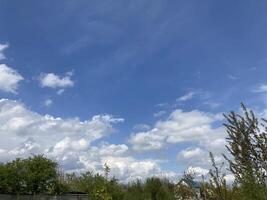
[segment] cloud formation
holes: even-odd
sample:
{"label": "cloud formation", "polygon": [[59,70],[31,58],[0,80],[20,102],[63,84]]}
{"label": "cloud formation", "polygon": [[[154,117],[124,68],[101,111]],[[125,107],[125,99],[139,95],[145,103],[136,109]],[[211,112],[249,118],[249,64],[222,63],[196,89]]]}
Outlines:
{"label": "cloud formation", "polygon": [[0,99],[0,133],[1,137],[0,146],[0,160],[3,162],[19,157],[26,157],[32,154],[42,154],[56,160],[65,171],[72,172],[80,172],[88,170],[101,173],[103,170],[103,166],[106,162],[111,168],[111,174],[114,175],[122,181],[129,181],[138,178],[144,178],[153,175],[163,175],[171,178],[175,178],[175,173],[169,171],[163,172],[156,161],[148,159],[137,159],[132,156],[126,144],[110,144],[106,142],[100,142],[100,144],[95,144],[96,140],[102,139],[106,136],[114,132],[113,125],[120,122],[124,122],[122,118],[115,118],[110,115],[96,115],[87,121],[82,121],[77,118],[62,119],[47,115],[41,115],[30,110],[21,103],[16,101],[5,99]]}
{"label": "cloud formation", "polygon": [[221,114],[212,114],[203,112],[196,110],[185,112],[179,109],[177,109],[171,113],[167,120],[163,121],[158,121],[153,128],[147,131],[142,132],[138,132],[132,135],[129,142],[133,145],[133,149],[139,151],[154,150],[158,150],[166,146],[166,144],[172,144],[184,142],[198,142],[205,146],[211,146],[209,143],[212,138],[213,140],[213,144],[220,141],[221,137],[224,136],[224,132],[222,128],[213,128],[212,124],[222,119]]}
{"label": "cloud formation", "polygon": [[[55,89],[60,88],[72,87],[74,85],[74,81],[71,78],[73,74],[74,73],[69,72],[64,75],[66,76],[62,76],[62,77],[53,73],[41,74],[39,78],[39,80],[42,88],[43,87],[47,87]],[[58,92],[61,93],[63,92]],[[62,91],[61,89],[60,91]]]}
{"label": "cloud formation", "polygon": [[129,141],[133,149],[138,152],[151,151],[157,151],[178,143],[181,150],[177,154],[177,163],[188,171],[194,172],[195,176],[207,175],[211,163],[210,162],[209,152],[213,152],[214,156],[216,162],[222,162],[223,157],[220,155],[226,152],[225,143],[226,132],[223,127],[216,125],[223,122],[221,113],[215,114],[199,111],[200,110],[185,111],[178,109],[172,112],[166,120],[159,120],[151,129],[144,131],[140,131],[132,134]]}
{"label": "cloud formation", "polygon": [[[15,70],[9,67],[5,64],[0,64],[0,90],[4,91],[5,92],[17,93],[18,85],[19,87],[19,82],[23,80],[24,78]],[[1,57],[1,53],[0,55]]]}
{"label": "cloud formation", "polygon": [[44,102],[44,106],[49,107],[53,104],[53,100],[51,99],[46,99]]}
{"label": "cloud formation", "polygon": [[191,99],[196,95],[195,92],[190,92],[178,98],[177,101],[187,101]]}
{"label": "cloud formation", "polygon": [[267,84],[262,84],[256,88],[257,89],[253,91],[256,92],[261,92],[259,93],[263,92],[265,93],[266,91],[267,93]]}
{"label": "cloud formation", "polygon": [[30,137],[40,141],[49,138],[49,142],[58,140],[68,136],[77,138],[86,137],[87,142],[89,143],[106,135],[112,133],[113,129],[112,124],[124,121],[122,118],[115,118],[110,115],[95,115],[90,119],[85,121],[81,121],[77,118],[72,118],[66,119],[58,118],[48,115],[41,115],[37,113],[33,112],[25,107],[22,103],[15,101],[4,99],[0,99],[0,134],[7,134],[11,136],[19,136],[24,139]]}
{"label": "cloud formation", "polygon": [[0,44],[0,60],[2,60],[6,58],[4,54],[4,50],[8,48],[10,46],[7,44]]}

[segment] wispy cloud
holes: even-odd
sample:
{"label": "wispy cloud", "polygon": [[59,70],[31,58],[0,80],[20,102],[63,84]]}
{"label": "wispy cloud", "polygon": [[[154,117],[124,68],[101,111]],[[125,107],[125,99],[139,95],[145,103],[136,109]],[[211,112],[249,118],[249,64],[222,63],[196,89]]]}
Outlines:
{"label": "wispy cloud", "polygon": [[232,80],[238,80],[240,78],[231,74],[228,74],[227,77]]}
{"label": "wispy cloud", "polygon": [[48,107],[49,107],[53,104],[53,100],[51,99],[46,99],[44,103],[45,106]]}
{"label": "wispy cloud", "polygon": [[137,124],[132,128],[135,130],[140,130],[138,131],[142,130],[142,131],[150,129],[150,126],[146,124]]}
{"label": "wispy cloud", "polygon": [[256,92],[263,93],[267,92],[267,84],[262,84],[258,86],[258,87],[251,91]]}
{"label": "wispy cloud", "polygon": [[193,98],[196,94],[195,92],[190,92],[178,98],[177,101],[181,102],[182,101],[187,101]]}
{"label": "wispy cloud", "polygon": [[6,58],[4,54],[4,50],[8,48],[10,46],[7,44],[1,44],[0,42],[0,60],[2,60]]}
{"label": "wispy cloud", "polygon": [[166,111],[164,110],[160,110],[162,111],[159,111],[153,114],[154,117],[160,117],[166,114]]}

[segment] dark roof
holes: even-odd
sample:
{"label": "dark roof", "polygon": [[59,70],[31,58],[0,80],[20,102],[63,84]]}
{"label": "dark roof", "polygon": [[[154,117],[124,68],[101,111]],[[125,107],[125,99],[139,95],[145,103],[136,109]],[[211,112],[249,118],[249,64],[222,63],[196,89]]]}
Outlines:
{"label": "dark roof", "polygon": [[179,181],[182,182],[182,181],[186,183],[189,187],[197,189],[200,188],[200,182],[192,180],[193,179],[186,179],[184,178]]}

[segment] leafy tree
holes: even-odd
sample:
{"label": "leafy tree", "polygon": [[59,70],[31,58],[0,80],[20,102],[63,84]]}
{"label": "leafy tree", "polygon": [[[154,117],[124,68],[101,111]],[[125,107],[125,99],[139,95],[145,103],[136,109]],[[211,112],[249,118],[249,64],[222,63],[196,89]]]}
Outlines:
{"label": "leafy tree", "polygon": [[124,198],[126,200],[144,200],[145,198],[144,186],[142,182],[140,181],[142,180],[137,179],[137,180],[130,183],[126,186],[127,190]]}
{"label": "leafy tree", "polygon": [[122,186],[122,185],[119,184],[117,179],[114,177],[108,182],[107,187],[107,191],[111,196],[112,200],[121,200],[123,199],[125,194],[125,190]]}
{"label": "leafy tree", "polygon": [[57,177],[58,179],[57,170],[57,164],[51,160],[46,158],[41,155],[37,155],[26,159],[17,159],[13,161],[7,163],[0,166],[0,175],[1,179],[0,184],[1,191],[5,193],[22,194],[32,194],[49,193],[53,193],[57,187],[57,182],[58,184]]}
{"label": "leafy tree", "polygon": [[145,182],[144,189],[148,199],[153,200],[161,200],[162,198],[165,199],[174,199],[174,187],[170,183],[169,181],[165,179],[161,179],[156,177],[150,177],[152,178],[147,178],[147,180]]}
{"label": "leafy tree", "polygon": [[6,179],[2,181],[5,182],[6,186],[6,191],[7,193],[18,194],[26,193],[27,192],[26,188],[27,186],[26,179],[27,173],[26,168],[26,164],[25,160],[21,159],[16,159],[6,164],[4,167],[5,168],[2,175],[2,176]]}
{"label": "leafy tree", "polygon": [[231,156],[229,157],[225,156],[230,165],[230,170],[235,176],[236,182],[242,188],[243,199],[256,200],[262,200],[267,199],[267,181],[266,177],[267,167],[267,131],[266,124],[267,120],[263,119],[261,125],[252,111],[247,110],[247,109],[242,103],[243,114],[242,116],[233,112],[225,116],[227,122],[225,125],[228,135],[227,139],[228,143],[227,148]]}
{"label": "leafy tree", "polygon": [[151,177],[146,180],[145,187],[145,191],[148,193],[151,200],[157,200],[157,195],[161,187],[161,182],[159,178],[155,177]]}
{"label": "leafy tree", "polygon": [[117,181],[114,177],[110,181],[109,178],[109,174],[110,168],[106,165],[104,165],[104,176],[99,174],[94,174],[91,172],[87,172],[83,173],[78,176],[75,174],[67,174],[65,180],[66,185],[68,186],[68,190],[74,192],[82,192],[87,193],[90,197],[91,199],[96,200],[122,200],[124,195],[124,192],[122,187]]}
{"label": "leafy tree", "polygon": [[214,157],[212,153],[210,153],[210,156],[212,164],[212,170],[211,168],[209,172],[210,178],[209,183],[205,183],[204,180],[201,186],[201,197],[205,200],[237,200],[234,196],[235,192],[235,188],[229,188],[227,185],[226,180],[225,178],[226,174],[221,172],[222,167],[223,169],[224,163],[222,163],[219,167],[215,162],[215,161]]}
{"label": "leafy tree", "polygon": [[58,178],[57,169],[57,163],[49,159],[48,159],[41,155],[38,155],[24,160],[25,164],[25,169],[26,175],[25,179],[27,187],[26,188],[27,193],[32,194],[49,193],[53,193],[57,183]]}

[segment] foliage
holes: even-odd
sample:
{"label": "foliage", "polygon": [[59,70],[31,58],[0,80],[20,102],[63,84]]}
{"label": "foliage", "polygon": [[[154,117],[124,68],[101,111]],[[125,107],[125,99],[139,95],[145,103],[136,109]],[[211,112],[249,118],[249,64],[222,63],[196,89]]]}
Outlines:
{"label": "foliage", "polygon": [[154,200],[166,199],[166,200],[170,199],[174,199],[174,189],[171,183],[166,179],[162,179],[155,177],[151,177],[146,180],[144,187],[145,192],[147,195],[149,199]]}
{"label": "foliage", "polygon": [[256,200],[262,200],[267,199],[267,157],[267,134],[266,121],[264,118],[262,124],[259,124],[259,120],[257,119],[252,111],[248,111],[246,107],[242,104],[243,111],[244,115],[242,116],[233,112],[232,111],[229,115],[225,115],[228,123],[225,126],[227,130],[228,136],[227,140],[228,142],[227,148],[231,156],[230,158],[226,156],[225,157],[229,164],[230,171],[234,174],[237,184],[239,184],[242,191],[243,199]]}
{"label": "foliage", "polygon": [[204,182],[201,185],[201,196],[203,200],[234,200],[236,199],[234,195],[236,191],[234,187],[231,188],[227,186],[226,180],[225,178],[226,174],[221,172],[222,167],[223,169],[224,163],[222,163],[219,167],[215,162],[215,161],[214,157],[212,153],[210,153],[210,156],[212,164],[212,168],[209,172],[210,178],[209,182],[202,181]]}
{"label": "foliage", "polygon": [[56,163],[40,155],[32,157],[25,159],[17,159],[13,161],[1,165],[0,170],[0,188],[1,192],[5,193],[22,194],[33,194],[50,193],[54,193],[56,187],[58,182],[57,167]]}
{"label": "foliage", "polygon": [[132,181],[132,182],[128,184],[127,189],[127,193],[126,191],[124,199],[127,200],[143,200],[145,199],[145,195],[144,184],[141,182],[142,181],[137,179],[136,181]]}

